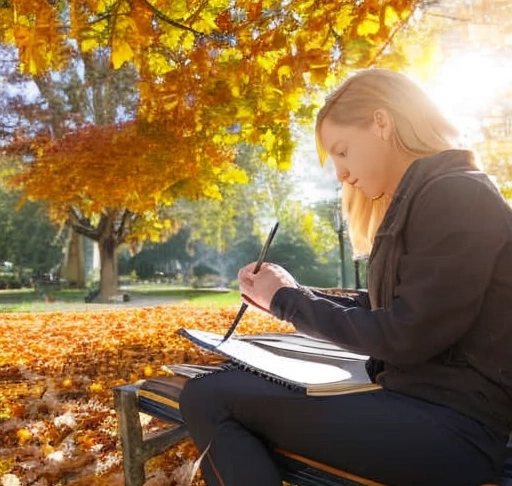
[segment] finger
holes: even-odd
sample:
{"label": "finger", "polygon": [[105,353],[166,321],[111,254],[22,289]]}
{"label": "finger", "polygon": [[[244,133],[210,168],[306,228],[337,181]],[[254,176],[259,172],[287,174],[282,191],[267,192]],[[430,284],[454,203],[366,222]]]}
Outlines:
{"label": "finger", "polygon": [[249,272],[254,273],[254,270],[257,264],[257,262],[252,262],[250,263],[244,267]]}
{"label": "finger", "polygon": [[268,313],[270,311],[254,301],[247,295],[243,293],[241,295],[242,299],[245,303],[253,306],[259,309]]}
{"label": "finger", "polygon": [[257,263],[253,262],[239,269],[238,276],[239,279],[244,277],[249,274],[253,274],[254,269]]}

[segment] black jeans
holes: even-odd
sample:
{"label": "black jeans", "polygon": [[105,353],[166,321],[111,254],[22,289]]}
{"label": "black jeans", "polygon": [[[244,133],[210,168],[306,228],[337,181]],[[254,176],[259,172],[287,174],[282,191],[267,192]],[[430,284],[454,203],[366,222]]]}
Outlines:
{"label": "black jeans", "polygon": [[507,438],[497,436],[475,421],[448,408],[384,390],[358,394],[323,397],[309,397],[300,391],[292,390],[245,371],[220,372],[188,381],[180,397],[180,409],[188,425],[191,437],[202,452],[211,441],[210,448],[202,463],[202,472],[208,486],[281,486],[282,480],[269,452],[269,447],[280,447],[337,468],[392,486],[474,486],[493,481],[500,471]]}

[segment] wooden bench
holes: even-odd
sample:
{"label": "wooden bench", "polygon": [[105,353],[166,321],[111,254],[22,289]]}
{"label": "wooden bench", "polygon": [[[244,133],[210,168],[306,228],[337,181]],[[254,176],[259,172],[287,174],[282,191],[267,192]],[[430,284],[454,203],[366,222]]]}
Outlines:
{"label": "wooden bench", "polygon": [[[125,486],[141,486],[145,481],[145,464],[147,460],[164,452],[189,435],[188,431],[179,411],[178,400],[180,392],[186,379],[179,377],[163,377],[147,380],[146,385],[151,384],[151,391],[141,387],[143,382],[117,387],[113,389],[116,412],[118,419],[118,428],[123,455]],[[328,466],[284,450],[274,450],[275,458],[284,481],[297,486],[386,486],[380,483]],[[140,418],[140,412],[153,416],[171,425],[171,427],[152,434],[143,434]],[[481,485],[485,486],[512,486],[512,439],[509,445],[509,452],[503,476],[495,485]]]}

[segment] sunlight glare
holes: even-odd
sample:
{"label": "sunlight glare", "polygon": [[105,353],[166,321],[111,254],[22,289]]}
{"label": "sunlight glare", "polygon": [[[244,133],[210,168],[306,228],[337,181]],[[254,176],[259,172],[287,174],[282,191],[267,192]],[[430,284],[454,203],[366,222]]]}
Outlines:
{"label": "sunlight glare", "polygon": [[463,137],[478,137],[481,116],[487,113],[491,104],[495,101],[512,82],[512,64],[503,58],[484,51],[459,53],[448,58],[438,70],[438,74],[423,85],[431,97],[440,107],[448,118],[461,130]]}

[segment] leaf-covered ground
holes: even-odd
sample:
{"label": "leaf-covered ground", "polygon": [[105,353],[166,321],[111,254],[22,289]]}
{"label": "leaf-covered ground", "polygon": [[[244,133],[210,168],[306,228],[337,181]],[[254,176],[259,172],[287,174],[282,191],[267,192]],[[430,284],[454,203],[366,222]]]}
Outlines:
{"label": "leaf-covered ground", "polygon": [[[111,390],[114,386],[161,374],[160,368],[164,363],[188,362],[205,363],[215,358],[174,333],[180,326],[222,332],[226,330],[237,312],[237,308],[196,307],[180,304],[148,308],[78,312],[50,312],[2,314],[0,322],[0,480],[1,486],[94,485],[122,486],[124,482],[120,447],[117,437],[117,424]],[[186,440],[167,453],[149,461],[147,486],[175,485],[175,473],[184,463],[196,458],[196,449]],[[249,334],[266,331],[291,330],[290,326],[257,311],[248,310],[237,332]],[[143,416],[145,431],[163,425]],[[199,477],[195,484],[203,484]]]}

